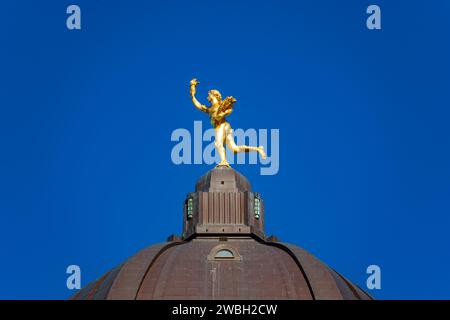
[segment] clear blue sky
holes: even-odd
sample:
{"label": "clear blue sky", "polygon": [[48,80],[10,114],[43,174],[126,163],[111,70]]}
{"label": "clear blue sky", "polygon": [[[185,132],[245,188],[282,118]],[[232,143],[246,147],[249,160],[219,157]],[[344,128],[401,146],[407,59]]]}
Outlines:
{"label": "clear blue sky", "polygon": [[[0,251],[0,298],[64,299],[74,294],[65,287],[67,265],[80,265],[84,285],[147,245],[164,241],[168,235],[181,232],[182,202],[187,192],[193,191],[196,179],[212,167],[205,165],[174,165],[170,160],[172,130],[192,127],[194,120],[202,120],[205,128],[210,125],[207,118],[190,104],[188,82],[194,76],[200,80],[199,97],[204,99],[208,88],[216,88],[239,99],[230,121],[235,128],[280,128],[280,172],[275,176],[260,176],[258,165],[236,165],[236,169],[248,177],[265,199],[267,233],[305,248],[360,286],[365,288],[366,266],[377,263],[382,269],[382,290],[369,292],[377,298],[450,298],[450,123],[450,5],[448,1],[186,1],[31,1],[2,1],[0,13]],[[382,11],[382,31],[369,31],[365,26],[367,5],[379,4]],[[82,31],[66,30],[66,7],[75,2],[82,9]]]}

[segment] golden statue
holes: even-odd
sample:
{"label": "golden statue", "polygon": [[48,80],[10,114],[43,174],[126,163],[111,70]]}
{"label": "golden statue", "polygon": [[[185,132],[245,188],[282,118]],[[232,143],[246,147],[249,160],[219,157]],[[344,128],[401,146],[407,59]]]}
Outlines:
{"label": "golden statue", "polygon": [[232,112],[234,103],[237,101],[233,96],[226,97],[223,101],[219,91],[213,89],[208,92],[207,100],[211,103],[210,107],[201,104],[195,97],[196,87],[199,83],[196,78],[190,81],[190,92],[194,106],[198,109],[209,114],[211,123],[215,130],[215,147],[220,156],[221,161],[217,166],[230,166],[226,159],[226,153],[224,144],[235,153],[242,152],[257,151],[260,155],[262,159],[266,159],[266,155],[263,146],[255,147],[243,145],[238,146],[234,141],[233,130],[230,125],[225,119]]}

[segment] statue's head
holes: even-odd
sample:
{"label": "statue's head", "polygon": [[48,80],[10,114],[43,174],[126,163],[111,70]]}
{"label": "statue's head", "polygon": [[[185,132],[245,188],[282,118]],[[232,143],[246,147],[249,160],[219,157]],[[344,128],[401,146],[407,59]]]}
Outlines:
{"label": "statue's head", "polygon": [[219,91],[213,89],[208,92],[208,96],[207,99],[210,103],[215,104],[220,103],[222,101],[222,97]]}

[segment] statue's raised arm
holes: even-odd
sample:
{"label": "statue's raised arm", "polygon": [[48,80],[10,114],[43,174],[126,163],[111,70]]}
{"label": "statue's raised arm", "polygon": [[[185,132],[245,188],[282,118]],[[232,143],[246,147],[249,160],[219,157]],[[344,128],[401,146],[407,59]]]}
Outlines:
{"label": "statue's raised arm", "polygon": [[201,111],[208,113],[208,108],[197,100],[195,96],[196,90],[196,86],[200,83],[195,78],[190,81],[190,93],[194,106]]}

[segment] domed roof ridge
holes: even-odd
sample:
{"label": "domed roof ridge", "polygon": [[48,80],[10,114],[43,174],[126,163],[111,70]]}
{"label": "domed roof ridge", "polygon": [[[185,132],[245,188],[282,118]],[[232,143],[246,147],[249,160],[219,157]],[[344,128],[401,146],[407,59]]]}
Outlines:
{"label": "domed roof ridge", "polygon": [[218,166],[213,169],[209,171],[197,180],[195,191],[212,192],[236,192],[251,191],[251,185],[247,178],[243,175],[237,171],[229,167],[225,166]]}
{"label": "domed roof ridge", "polygon": [[372,300],[373,298],[368,294],[357,286],[352,283],[335,270],[301,247],[293,244],[282,242],[272,242],[266,241],[265,244],[279,247],[279,248],[288,252],[293,259],[294,259],[304,275],[315,300],[323,300],[338,299],[351,300],[355,299],[360,300]]}

